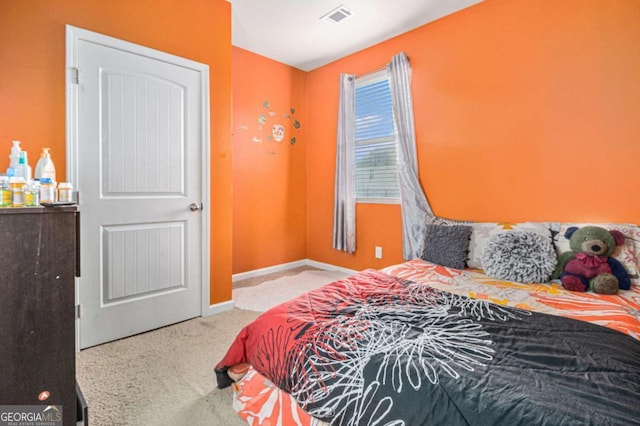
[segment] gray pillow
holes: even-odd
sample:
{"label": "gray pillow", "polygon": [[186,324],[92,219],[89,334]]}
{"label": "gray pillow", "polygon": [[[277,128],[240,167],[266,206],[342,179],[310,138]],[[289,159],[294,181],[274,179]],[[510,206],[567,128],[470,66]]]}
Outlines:
{"label": "gray pillow", "polygon": [[526,283],[537,283],[548,282],[557,264],[556,254],[551,239],[534,232],[509,231],[491,236],[488,241],[481,259],[482,265],[486,275],[498,279]]}
{"label": "gray pillow", "polygon": [[428,224],[425,228],[425,237],[421,259],[447,267],[459,269],[464,269],[467,256],[472,228],[466,225],[454,225],[450,226],[434,224]]}

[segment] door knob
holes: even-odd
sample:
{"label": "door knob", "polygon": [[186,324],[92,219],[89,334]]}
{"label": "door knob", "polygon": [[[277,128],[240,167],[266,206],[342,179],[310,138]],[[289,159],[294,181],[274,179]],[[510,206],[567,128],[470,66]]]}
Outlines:
{"label": "door knob", "polygon": [[203,209],[202,204],[192,203],[189,206],[189,210],[193,212],[195,212]]}

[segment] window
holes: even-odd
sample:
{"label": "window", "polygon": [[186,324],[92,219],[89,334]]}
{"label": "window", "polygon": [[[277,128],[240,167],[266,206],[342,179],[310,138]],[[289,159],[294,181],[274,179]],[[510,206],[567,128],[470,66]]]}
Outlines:
{"label": "window", "polygon": [[355,90],[355,174],[357,202],[388,203],[400,203],[396,150],[396,134],[393,117],[391,93],[386,70],[382,70],[356,79]]}

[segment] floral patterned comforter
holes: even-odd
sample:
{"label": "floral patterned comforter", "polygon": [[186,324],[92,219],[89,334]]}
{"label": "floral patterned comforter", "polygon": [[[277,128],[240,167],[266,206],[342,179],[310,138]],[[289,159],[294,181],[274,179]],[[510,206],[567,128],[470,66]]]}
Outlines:
{"label": "floral patterned comforter", "polygon": [[640,340],[640,285],[632,285],[630,290],[620,292],[616,295],[601,295],[589,292],[585,293],[573,292],[564,289],[559,282],[539,284],[527,284],[498,280],[487,276],[480,270],[469,269],[465,270],[452,269],[417,259],[385,268],[383,272],[442,290],[478,299],[488,300],[496,304],[576,319],[618,330]]}
{"label": "floral patterned comforter", "polygon": [[417,260],[376,271],[370,270],[333,283],[271,309],[245,328],[216,368],[220,388],[232,383],[225,372],[234,365],[248,362],[252,366],[246,376],[235,385],[235,408],[251,424],[333,424],[348,425],[371,424],[516,424],[524,421],[528,424],[630,424],[637,419],[635,396],[640,390],[640,293],[636,287],[617,296],[571,293],[554,284],[520,284],[493,280],[474,270],[459,271]]}

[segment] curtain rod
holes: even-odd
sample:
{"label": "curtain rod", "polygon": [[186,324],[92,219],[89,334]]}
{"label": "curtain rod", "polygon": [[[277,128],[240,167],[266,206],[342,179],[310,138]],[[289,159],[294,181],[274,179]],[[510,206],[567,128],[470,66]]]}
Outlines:
{"label": "curtain rod", "polygon": [[[382,71],[386,69],[386,65],[379,68],[361,75],[356,75],[355,78],[362,78],[378,72]],[[410,59],[407,55],[407,60],[411,60]],[[338,80],[339,82],[339,79]]]}
{"label": "curtain rod", "polygon": [[384,66],[379,68],[361,75],[356,75],[356,78],[360,78],[368,76],[372,74],[374,74],[381,71],[386,70],[386,65]]}
{"label": "curtain rod", "polygon": [[[370,71],[365,74],[359,75],[355,75],[355,79],[362,78],[378,72],[382,71],[386,69],[386,66],[384,66],[372,71]],[[339,77],[336,81],[340,81]]]}

